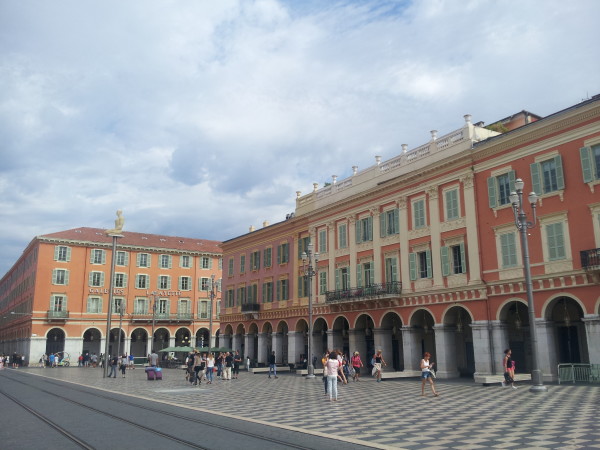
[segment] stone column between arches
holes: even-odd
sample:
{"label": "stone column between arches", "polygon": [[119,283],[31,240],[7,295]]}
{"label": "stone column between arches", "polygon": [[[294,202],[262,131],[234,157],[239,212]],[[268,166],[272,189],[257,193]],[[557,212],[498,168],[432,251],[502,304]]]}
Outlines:
{"label": "stone column between arches", "polygon": [[[382,350],[382,354],[384,359],[390,369],[392,366],[392,353],[393,349],[391,341],[392,333],[392,329],[376,328],[373,330],[375,351]],[[373,356],[369,355],[369,360]],[[390,360],[388,363],[388,359]]]}
{"label": "stone column between arches", "polygon": [[258,351],[257,360],[259,364],[261,363],[266,364],[267,362],[267,337],[266,333],[258,333]]}
{"label": "stone column between arches", "polygon": [[364,330],[360,329],[349,329],[349,344],[350,358],[356,350],[358,351],[362,361],[365,366],[366,366],[372,355],[366,355],[367,346],[366,346]]}
{"label": "stone column between arches", "polygon": [[402,336],[404,365],[404,371],[418,371],[420,374],[420,361],[422,357],[420,354],[420,344],[419,333],[412,326],[404,326],[401,328]]}
{"label": "stone column between arches", "polygon": [[272,347],[275,352],[276,364],[283,364],[283,333],[278,332],[272,334]]}
{"label": "stone column between arches", "polygon": [[[232,345],[231,347],[234,352],[239,349],[240,353],[242,353],[242,343],[243,335],[239,334],[235,334],[234,336],[233,334],[233,339]],[[213,343],[214,341],[214,337],[212,341]]]}
{"label": "stone column between arches", "polygon": [[600,364],[600,315],[586,315],[581,319],[584,324],[586,333],[588,351],[589,355],[589,364]]}
{"label": "stone column between arches", "polygon": [[446,327],[442,324],[435,324],[434,327],[435,335],[436,353],[437,361],[435,361],[434,369],[436,369],[436,374],[441,378],[454,378],[459,376],[459,373],[455,357],[456,352],[454,343],[455,335],[454,327],[450,328]]}
{"label": "stone column between arches", "polygon": [[[302,342],[303,334],[295,331],[288,331],[288,363],[290,364],[300,362],[300,356],[303,352],[302,348],[303,348]],[[314,354],[314,347],[313,352]]]}
{"label": "stone column between arches", "polygon": [[253,346],[254,335],[252,334],[245,334],[244,337],[245,344],[244,346],[245,350],[245,354],[244,357],[248,357],[252,360],[253,360],[257,357],[254,353],[254,344]]}
{"label": "stone column between arches", "polygon": [[556,337],[556,332],[554,323],[543,319],[535,319],[537,340],[538,343],[537,350],[539,364],[539,368],[542,373],[543,382],[552,382],[558,380],[558,351]]}
{"label": "stone column between arches", "polygon": [[472,330],[473,340],[473,348],[475,363],[475,370],[474,377],[479,376],[489,375],[493,374],[493,361],[495,361],[495,351],[491,348],[490,337],[490,330],[488,325],[488,321],[475,321],[470,324]]}

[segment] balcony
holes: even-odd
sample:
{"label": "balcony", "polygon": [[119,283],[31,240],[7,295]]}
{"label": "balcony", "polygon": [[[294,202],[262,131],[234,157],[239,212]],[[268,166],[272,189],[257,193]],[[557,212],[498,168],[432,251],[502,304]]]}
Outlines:
{"label": "balcony", "polygon": [[50,321],[66,321],[69,317],[69,311],[63,310],[59,310],[61,311],[47,311],[47,320]]}
{"label": "balcony", "polygon": [[339,303],[356,301],[360,301],[377,297],[397,296],[401,294],[402,282],[387,282],[385,283],[373,284],[369,286],[331,291],[326,291],[326,303]]}
{"label": "balcony", "polygon": [[[178,313],[174,314],[162,313],[156,313],[154,317],[154,321],[157,323],[162,322],[171,322],[175,323],[182,322],[191,322],[193,319],[193,313]],[[131,321],[136,322],[145,322],[149,323],[153,321],[153,315],[151,313],[143,312],[141,313],[135,312],[130,315]]]}
{"label": "balcony", "polygon": [[600,248],[595,249],[585,250],[580,252],[582,268],[587,271],[600,271]]}
{"label": "balcony", "polygon": [[259,312],[260,310],[260,304],[256,303],[249,303],[245,304],[241,304],[241,310],[242,314],[246,314]]}

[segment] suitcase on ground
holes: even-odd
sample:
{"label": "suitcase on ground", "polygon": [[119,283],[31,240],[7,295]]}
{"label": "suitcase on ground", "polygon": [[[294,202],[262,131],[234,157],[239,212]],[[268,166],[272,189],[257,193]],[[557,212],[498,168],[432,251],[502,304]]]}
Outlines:
{"label": "suitcase on ground", "polygon": [[156,375],[155,368],[153,367],[146,367],[145,370],[147,376],[147,380],[154,380],[156,379]]}
{"label": "suitcase on ground", "polygon": [[162,369],[160,367],[156,367],[154,371],[156,381],[157,380],[162,380]]}

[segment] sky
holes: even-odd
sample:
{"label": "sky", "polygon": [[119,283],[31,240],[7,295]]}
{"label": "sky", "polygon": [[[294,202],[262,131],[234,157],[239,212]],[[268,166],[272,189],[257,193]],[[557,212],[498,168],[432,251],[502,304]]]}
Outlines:
{"label": "sky", "polygon": [[117,208],[124,210],[125,230],[222,241],[247,233],[249,227],[282,221],[295,207],[296,192],[311,193],[313,184],[349,177],[355,164],[361,171],[375,164],[375,154],[386,160],[400,154],[402,143],[411,149],[429,141],[433,128],[441,136],[463,126],[465,113],[488,124],[522,110],[546,116],[600,93],[600,49],[597,30],[600,2],[595,0],[413,0],[337,1],[333,0],[61,1],[0,1],[0,277],[6,273],[35,236],[81,227],[112,228]]}

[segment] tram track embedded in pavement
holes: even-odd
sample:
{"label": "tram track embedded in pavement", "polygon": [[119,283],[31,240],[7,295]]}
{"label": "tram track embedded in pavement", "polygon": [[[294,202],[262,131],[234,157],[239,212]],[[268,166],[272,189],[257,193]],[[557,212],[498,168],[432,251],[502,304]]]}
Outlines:
{"label": "tram track embedded in pavement", "polygon": [[[46,378],[44,381],[49,384],[73,391],[100,398],[116,403],[158,414],[168,416],[180,420],[184,420],[197,425],[201,425],[214,428],[226,432],[233,432],[237,434],[269,443],[291,448],[303,450],[307,450],[310,448],[287,441],[284,441],[259,434],[201,419],[138,404],[134,402],[121,399],[98,392],[89,392],[95,388],[91,387],[85,389],[76,387],[70,384],[57,382]],[[23,385],[40,391],[52,396],[119,421],[125,422],[129,424],[165,438],[193,448],[202,449],[206,448],[195,443],[143,425],[122,417],[93,407],[42,388],[33,383],[28,383],[10,376],[6,376],[6,371],[3,376]],[[46,417],[47,421],[52,421]]]}

